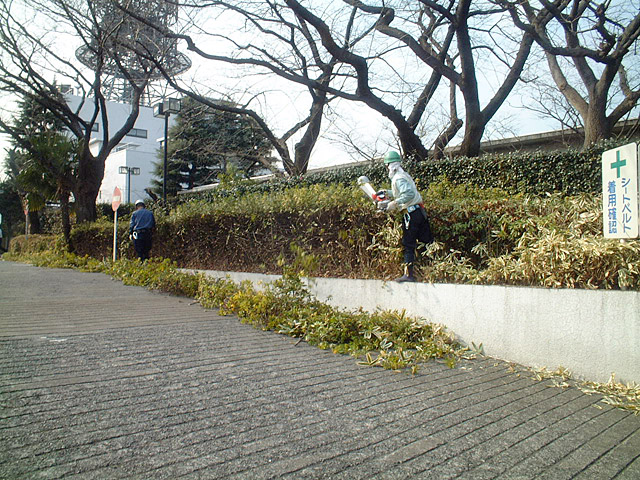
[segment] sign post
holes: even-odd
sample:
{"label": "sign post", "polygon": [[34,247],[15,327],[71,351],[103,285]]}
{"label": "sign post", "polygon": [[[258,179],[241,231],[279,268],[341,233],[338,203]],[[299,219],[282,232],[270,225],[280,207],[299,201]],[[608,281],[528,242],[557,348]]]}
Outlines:
{"label": "sign post", "polygon": [[117,212],[121,202],[122,195],[120,189],[117,187],[115,187],[112,198],[112,208],[114,212],[114,224],[113,247],[113,260],[115,263],[117,256],[117,220],[118,216]]}
{"label": "sign post", "polygon": [[638,238],[639,234],[640,207],[638,183],[639,172],[638,151],[638,144],[633,143],[603,152],[602,157],[603,220],[604,238],[631,239]]}
{"label": "sign post", "polygon": [[29,211],[28,200],[25,200],[25,202],[23,208],[24,213],[25,217],[25,236],[28,241],[29,231]]}

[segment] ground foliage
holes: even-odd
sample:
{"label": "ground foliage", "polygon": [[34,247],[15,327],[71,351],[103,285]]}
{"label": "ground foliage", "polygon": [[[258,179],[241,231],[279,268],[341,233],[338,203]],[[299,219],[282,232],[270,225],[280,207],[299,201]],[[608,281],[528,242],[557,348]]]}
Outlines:
{"label": "ground foliage", "polygon": [[408,368],[415,374],[420,364],[432,359],[442,359],[447,365],[454,367],[459,358],[471,356],[469,350],[460,345],[451,333],[442,326],[395,311],[379,311],[369,313],[362,310],[352,311],[332,307],[315,299],[310,293],[300,274],[312,263],[304,252],[296,251],[298,256],[292,265],[286,267],[283,277],[258,289],[248,282],[237,284],[225,279],[213,279],[201,274],[186,273],[180,270],[169,259],[152,259],[144,263],[137,260],[124,259],[114,262],[76,255],[60,250],[29,253],[8,253],[2,259],[27,262],[37,266],[53,268],[74,268],[82,271],[106,273],[128,285],[135,285],[193,298],[206,308],[218,308],[221,314],[236,314],[242,321],[264,330],[269,330],[295,337],[323,349],[331,349],[334,353],[349,354],[361,359],[361,363],[396,370]]}
{"label": "ground foliage", "polygon": [[544,367],[532,369],[534,379],[538,381],[548,380],[552,381],[552,387],[565,388],[575,387],[589,395],[594,394],[598,394],[602,395],[600,402],[620,409],[632,412],[636,416],[640,415],[640,385],[630,382],[625,384],[617,381],[614,374],[612,373],[608,382],[604,383],[588,381],[577,381],[573,380],[571,371],[563,367],[559,367],[555,370],[550,370]]}
{"label": "ground foliage", "polygon": [[301,339],[322,349],[330,349],[335,353],[349,354],[363,359],[360,363],[395,370],[409,368],[415,373],[420,363],[440,357],[449,365],[453,367],[459,357],[464,356],[467,352],[444,327],[408,316],[404,312],[390,311],[380,311],[369,313],[362,310],[348,311],[332,307],[315,299],[309,292],[300,276],[286,272],[281,278],[259,290],[247,282],[238,287],[228,280],[219,280],[212,285],[204,284],[197,297],[202,305],[219,309],[222,314],[236,314],[245,322],[265,330],[271,330]]}
{"label": "ground foliage", "polygon": [[623,383],[616,381],[614,373],[612,374],[609,381],[606,384],[588,381],[580,383],[579,387],[584,393],[591,394],[595,393],[603,395],[602,402],[617,408],[633,412],[636,416],[640,415],[640,385],[633,383]]}

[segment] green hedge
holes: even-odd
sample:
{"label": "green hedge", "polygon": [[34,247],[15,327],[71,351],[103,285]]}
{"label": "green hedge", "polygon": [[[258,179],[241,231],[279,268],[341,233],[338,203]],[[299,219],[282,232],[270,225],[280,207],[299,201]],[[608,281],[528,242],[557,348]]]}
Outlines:
{"label": "green hedge", "polygon": [[[622,243],[602,238],[601,201],[599,195],[565,196],[558,194],[541,197],[521,194],[512,195],[498,189],[485,189],[443,181],[432,184],[423,194],[437,242],[424,251],[418,262],[419,276],[427,281],[588,288],[640,288],[640,242]],[[279,273],[303,251],[309,263],[307,270],[318,276],[391,279],[399,275],[401,266],[400,222],[398,217],[378,212],[356,187],[314,185],[267,193],[253,193],[240,197],[220,197],[212,202],[196,200],[178,206],[168,216],[159,213],[152,255],[171,259],[183,267],[204,269]],[[107,258],[111,256],[112,222],[103,221],[74,228],[72,239],[78,254]],[[120,226],[120,250],[126,256],[133,257],[125,220]]]}
{"label": "green hedge", "polygon": [[[573,152],[541,154],[535,156],[497,155],[473,159],[452,159],[430,164],[407,164],[422,191],[436,241],[419,258],[418,270],[422,279],[430,281],[591,288],[640,288],[640,242],[621,243],[602,238],[600,179],[600,153],[607,145],[583,154]],[[303,251],[316,276],[393,279],[401,271],[400,219],[377,211],[354,183],[360,175],[366,174],[377,188],[389,183],[384,165],[376,163],[261,184],[242,182],[232,188],[220,188],[204,195],[183,197],[174,204],[170,214],[159,208],[155,210],[157,223],[152,255],[171,259],[183,267],[207,269],[279,273]],[[98,222],[77,226],[71,234],[76,253],[99,258],[111,258],[113,222],[103,216]],[[119,228],[119,250],[126,258],[135,256],[128,237],[128,216],[122,216]],[[529,190],[545,191],[545,195],[532,195]],[[581,195],[567,195],[580,190]]]}
{"label": "green hedge", "polygon": [[[564,195],[575,195],[583,193],[595,194],[601,190],[601,155],[603,151],[629,142],[625,139],[603,142],[582,153],[576,150],[524,153],[491,154],[473,158],[462,157],[448,158],[436,161],[415,162],[411,161],[405,163],[405,169],[415,178],[419,188],[425,189],[432,183],[445,178],[457,184],[470,184],[482,188],[498,188],[512,194],[523,193],[538,195],[550,193],[560,193]],[[377,186],[388,182],[386,169],[382,162],[370,162],[362,164],[334,169],[320,173],[311,172],[304,176],[284,179],[276,179],[261,183],[248,181],[229,187],[183,195],[173,202],[182,202],[198,199],[213,201],[219,198],[238,198],[251,193],[277,192],[299,187],[336,184],[347,186],[355,184],[358,177],[365,175]]]}
{"label": "green hedge", "polygon": [[[154,238],[153,255],[169,258],[186,267],[222,270],[257,271],[267,273],[280,273],[284,264],[291,262],[295,255],[290,246],[294,244],[318,258],[316,275],[366,278],[382,278],[398,274],[401,256],[400,223],[397,217],[378,212],[356,187],[314,185],[277,192],[247,194],[243,197],[218,197],[216,201],[192,201],[177,207],[168,218],[156,212],[158,223]],[[510,252],[516,243],[512,235],[494,238],[493,232],[503,229],[505,222],[521,220],[530,213],[518,207],[521,201],[498,190],[482,190],[467,186],[456,186],[448,182],[438,182],[425,192],[425,199],[434,234],[443,250],[461,252],[474,268],[480,268],[487,260],[486,255],[474,253],[474,248],[482,243],[493,256]],[[76,253],[107,258],[112,250],[112,223],[104,220],[75,228],[71,237]],[[128,223],[125,217],[119,227],[120,251],[129,256],[133,255],[128,235]]]}

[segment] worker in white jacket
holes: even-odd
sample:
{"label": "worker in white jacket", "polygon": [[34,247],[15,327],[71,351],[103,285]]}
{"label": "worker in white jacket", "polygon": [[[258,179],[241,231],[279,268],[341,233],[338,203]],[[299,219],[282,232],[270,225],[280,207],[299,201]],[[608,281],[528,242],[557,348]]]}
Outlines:
{"label": "worker in white jacket", "polygon": [[392,200],[385,206],[387,211],[403,210],[404,214],[402,244],[404,248],[404,274],[395,280],[399,282],[412,282],[416,281],[414,274],[415,252],[418,241],[427,244],[434,242],[428,218],[421,195],[418,191],[414,181],[408,173],[404,171],[401,165],[402,158],[396,151],[389,151],[384,158],[384,163],[388,166],[391,183],[391,190],[383,192]]}

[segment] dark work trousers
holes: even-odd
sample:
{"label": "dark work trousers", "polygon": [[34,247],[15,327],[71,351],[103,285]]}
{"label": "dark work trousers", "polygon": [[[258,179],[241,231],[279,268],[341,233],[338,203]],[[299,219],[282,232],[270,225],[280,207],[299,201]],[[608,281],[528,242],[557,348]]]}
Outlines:
{"label": "dark work trousers", "polygon": [[152,246],[152,231],[149,229],[143,229],[134,231],[134,247],[137,255],[140,260],[144,261],[149,258],[149,254]]}
{"label": "dark work trousers", "polygon": [[404,247],[404,263],[410,267],[413,266],[415,259],[415,251],[418,241],[427,244],[431,244],[434,240],[426,213],[421,207],[409,213],[405,213],[402,226],[403,230],[402,244]]}

